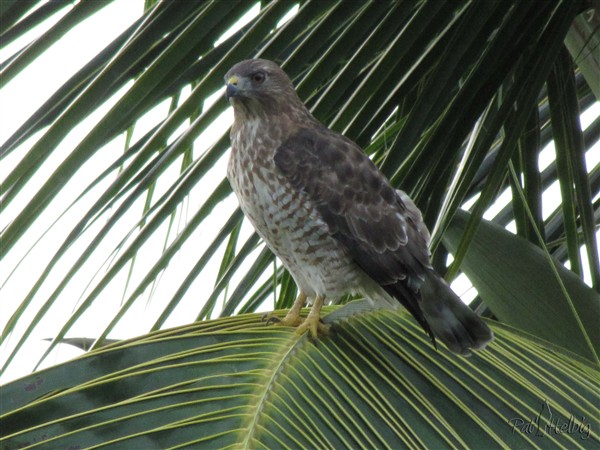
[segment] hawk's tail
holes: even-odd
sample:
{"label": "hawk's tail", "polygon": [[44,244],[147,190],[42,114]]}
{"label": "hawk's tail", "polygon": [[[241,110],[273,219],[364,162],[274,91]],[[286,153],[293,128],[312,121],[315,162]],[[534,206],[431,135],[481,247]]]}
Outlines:
{"label": "hawk's tail", "polygon": [[480,350],[493,339],[493,334],[488,325],[457,296],[440,276],[433,271],[428,271],[425,280],[420,289],[421,295],[420,308],[427,323],[435,336],[441,341],[452,351],[468,357],[472,350]]}

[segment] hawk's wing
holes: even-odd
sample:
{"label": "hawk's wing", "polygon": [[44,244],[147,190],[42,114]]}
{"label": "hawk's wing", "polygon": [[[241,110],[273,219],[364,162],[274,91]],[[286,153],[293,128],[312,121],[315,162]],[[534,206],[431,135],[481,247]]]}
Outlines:
{"label": "hawk's wing", "polygon": [[306,192],[329,227],[331,234],[343,244],[355,261],[367,274],[384,287],[401,284],[410,290],[403,300],[411,303],[409,309],[413,312],[415,308],[420,309],[413,301],[424,275],[430,266],[428,245],[429,235],[418,210],[406,194],[395,190],[384,176],[356,144],[324,127],[302,128],[281,145],[274,157],[276,165],[295,188]]}

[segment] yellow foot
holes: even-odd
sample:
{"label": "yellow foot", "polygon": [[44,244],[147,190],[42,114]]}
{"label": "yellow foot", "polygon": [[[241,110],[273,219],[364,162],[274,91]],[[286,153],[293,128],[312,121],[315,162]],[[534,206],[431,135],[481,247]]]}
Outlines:
{"label": "yellow foot", "polygon": [[308,331],[312,339],[315,340],[320,336],[327,335],[330,327],[322,322],[320,318],[320,312],[324,302],[324,297],[320,296],[316,296],[315,301],[306,320],[300,316],[300,312],[306,301],[306,295],[301,291],[293,306],[284,318],[280,319],[271,313],[263,315],[262,320],[269,324],[273,324],[287,326],[296,327],[296,333],[300,335]]}
{"label": "yellow foot", "polygon": [[309,332],[310,336],[313,340],[317,339],[319,335],[327,335],[329,330],[329,326],[323,323],[320,318],[320,312],[324,302],[324,297],[317,295],[309,314],[306,319],[296,330],[296,334],[302,334],[307,331]]}
{"label": "yellow foot", "polygon": [[294,314],[288,313],[282,320],[278,317],[272,313],[267,313],[262,316],[262,321],[266,322],[267,325],[274,324],[274,325],[296,327],[303,322],[303,318],[298,314]]}
{"label": "yellow foot", "polygon": [[316,340],[320,336],[324,336],[328,334],[330,326],[322,322],[320,318],[315,314],[312,318],[310,313],[309,315],[296,329],[296,333],[300,335],[308,331],[311,339]]}
{"label": "yellow foot", "polygon": [[284,319],[280,319],[276,316],[271,313],[263,314],[262,320],[266,322],[267,325],[272,324],[276,324],[286,326],[290,326],[295,327],[301,324],[303,320],[301,316],[300,317],[300,312],[306,301],[306,295],[302,292],[300,292],[292,307],[287,314]]}

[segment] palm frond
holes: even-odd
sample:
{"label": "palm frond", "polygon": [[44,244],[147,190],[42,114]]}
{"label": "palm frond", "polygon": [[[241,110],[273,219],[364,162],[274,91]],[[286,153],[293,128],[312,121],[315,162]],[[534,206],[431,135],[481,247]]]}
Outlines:
{"label": "palm frond", "polygon": [[600,399],[594,386],[598,376],[597,369],[565,351],[506,326],[494,325],[497,340],[484,351],[465,360],[441,350],[436,353],[418,325],[404,313],[373,310],[366,300],[332,308],[324,320],[333,324],[333,332],[317,344],[285,327],[265,327],[258,314],[246,314],[153,333],[137,339],[110,344],[74,360],[34,374],[5,386],[2,416],[2,448],[58,448],[106,446],[134,448],[227,448],[458,448],[533,447],[541,443],[559,448],[598,448],[596,405]]}

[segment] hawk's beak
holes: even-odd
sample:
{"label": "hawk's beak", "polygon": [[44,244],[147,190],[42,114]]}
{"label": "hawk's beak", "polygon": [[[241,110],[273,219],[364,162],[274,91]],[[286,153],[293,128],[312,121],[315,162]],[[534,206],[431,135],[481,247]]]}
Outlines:
{"label": "hawk's beak", "polygon": [[238,85],[238,77],[234,75],[227,80],[226,89],[226,96],[227,100],[228,100],[233,97],[237,96],[239,90]]}

